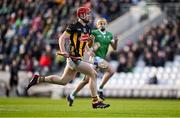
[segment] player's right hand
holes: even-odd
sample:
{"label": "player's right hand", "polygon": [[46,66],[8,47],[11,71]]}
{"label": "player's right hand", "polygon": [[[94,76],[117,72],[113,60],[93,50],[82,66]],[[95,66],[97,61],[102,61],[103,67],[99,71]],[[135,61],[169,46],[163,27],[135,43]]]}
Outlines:
{"label": "player's right hand", "polygon": [[114,40],[116,41],[120,40],[118,38],[118,35],[116,33],[114,36]]}
{"label": "player's right hand", "polygon": [[69,58],[71,56],[66,52],[62,52],[58,51],[57,53],[56,51],[56,55],[61,55],[65,57],[65,58]]}
{"label": "player's right hand", "polygon": [[95,36],[91,34],[89,37],[89,40],[94,41],[95,37]]}

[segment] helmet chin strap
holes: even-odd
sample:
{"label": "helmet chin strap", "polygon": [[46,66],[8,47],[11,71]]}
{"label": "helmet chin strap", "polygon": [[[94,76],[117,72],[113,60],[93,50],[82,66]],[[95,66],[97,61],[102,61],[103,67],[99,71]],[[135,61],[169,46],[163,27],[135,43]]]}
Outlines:
{"label": "helmet chin strap", "polygon": [[84,19],[80,18],[83,22],[87,24],[88,23],[90,22]]}
{"label": "helmet chin strap", "polygon": [[87,24],[86,21],[85,23],[83,19],[79,18],[78,19],[78,23],[79,21],[82,25],[86,25]]}

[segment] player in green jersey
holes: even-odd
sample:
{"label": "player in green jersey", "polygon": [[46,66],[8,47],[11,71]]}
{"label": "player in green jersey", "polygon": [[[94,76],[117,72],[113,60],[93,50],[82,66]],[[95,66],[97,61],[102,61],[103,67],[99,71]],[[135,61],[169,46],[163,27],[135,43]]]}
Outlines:
{"label": "player in green jersey", "polygon": [[[105,60],[105,58],[107,54],[109,46],[110,45],[112,46],[114,50],[116,50],[117,44],[117,36],[114,37],[114,40],[112,33],[107,31],[106,29],[107,23],[106,19],[102,18],[98,20],[96,25],[97,27],[97,29],[92,31],[91,34],[92,35],[95,37],[94,43],[92,47],[94,47],[92,49],[95,54],[95,57],[92,53],[90,59],[96,65],[97,65],[96,69],[103,69],[105,72],[104,77],[103,75],[102,81],[98,89],[99,99],[99,100],[103,101],[104,100],[103,89],[103,88],[107,82],[114,73],[114,71],[110,64]],[[67,96],[67,101],[68,99],[69,106],[72,106],[74,99],[77,94],[89,81],[89,77],[87,76],[85,76],[85,77],[78,85],[73,91],[70,95]]]}

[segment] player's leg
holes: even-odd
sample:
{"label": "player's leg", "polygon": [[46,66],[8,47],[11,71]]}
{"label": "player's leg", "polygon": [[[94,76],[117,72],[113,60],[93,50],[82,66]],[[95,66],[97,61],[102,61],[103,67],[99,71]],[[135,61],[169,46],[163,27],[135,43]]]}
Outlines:
{"label": "player's leg", "polygon": [[96,79],[97,75],[97,72],[91,67],[89,63],[81,61],[81,62],[77,67],[77,71],[82,73],[90,77],[92,79],[89,80],[90,86],[89,85],[91,92],[91,96],[93,97],[97,96],[97,92],[96,89],[97,91],[96,83],[97,79],[96,81],[97,77]]}
{"label": "player's leg", "polygon": [[89,81],[89,77],[87,76],[86,75],[82,81],[80,81],[80,82],[76,88],[75,88],[73,92],[72,91],[73,96],[76,96],[79,91],[87,84],[88,84]]}
{"label": "player's leg", "polygon": [[32,86],[36,84],[44,82],[49,83],[62,85],[66,85],[68,82],[74,78],[75,78],[75,76],[77,72],[78,71],[76,71],[72,69],[71,68],[68,61],[67,62],[64,72],[62,76],[54,75],[46,76],[46,77],[38,75],[34,75],[34,76],[30,82],[27,88],[27,90]]}
{"label": "player's leg", "polygon": [[101,102],[98,101],[97,94],[97,80],[96,76],[97,78],[97,73],[89,63],[85,62],[82,61],[77,67],[77,71],[78,71],[90,77],[89,82],[89,86],[91,94],[92,100],[92,107],[95,108],[105,108],[110,106],[109,104],[105,104]]}
{"label": "player's leg", "polygon": [[82,81],[80,81],[80,82],[77,86],[72,92],[73,93],[71,93],[67,96],[67,100],[69,104],[69,106],[73,106],[72,105],[74,101],[74,99],[78,92],[87,84],[88,84],[89,80],[89,77],[87,76],[86,75]]}
{"label": "player's leg", "polygon": [[100,63],[102,63],[108,66],[107,67],[105,70],[105,73],[103,77],[99,87],[98,90],[98,94],[100,99],[103,100],[104,100],[103,89],[106,83],[107,83],[114,73],[115,72],[111,66],[107,61],[103,60],[104,61]]}
{"label": "player's leg", "polygon": [[75,76],[77,72],[76,71],[71,69],[71,68],[68,67],[70,66],[66,66],[66,67],[62,76],[52,75],[45,77],[43,81],[43,78],[42,81],[49,83],[62,85],[66,85],[68,83],[70,83],[68,82],[75,78]]}

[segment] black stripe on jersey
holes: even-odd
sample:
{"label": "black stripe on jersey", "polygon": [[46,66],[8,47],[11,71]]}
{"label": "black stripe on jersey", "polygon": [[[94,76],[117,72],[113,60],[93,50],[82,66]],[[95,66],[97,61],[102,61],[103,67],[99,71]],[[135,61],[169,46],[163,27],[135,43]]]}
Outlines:
{"label": "black stripe on jersey", "polygon": [[[82,49],[83,53],[85,51],[83,51],[86,45],[86,42],[84,42]],[[83,57],[83,54],[82,55]]]}
{"label": "black stripe on jersey", "polygon": [[73,53],[75,49],[74,45],[75,45],[73,41],[73,39],[74,35],[70,35],[71,44],[70,45],[70,54],[72,51]]}
{"label": "black stripe on jersey", "polygon": [[[79,53],[80,42],[81,41],[77,38],[76,46],[76,49],[79,51],[75,53],[79,56],[80,56]],[[82,34],[78,33],[78,36],[76,36],[78,37],[82,36],[80,35]]]}

